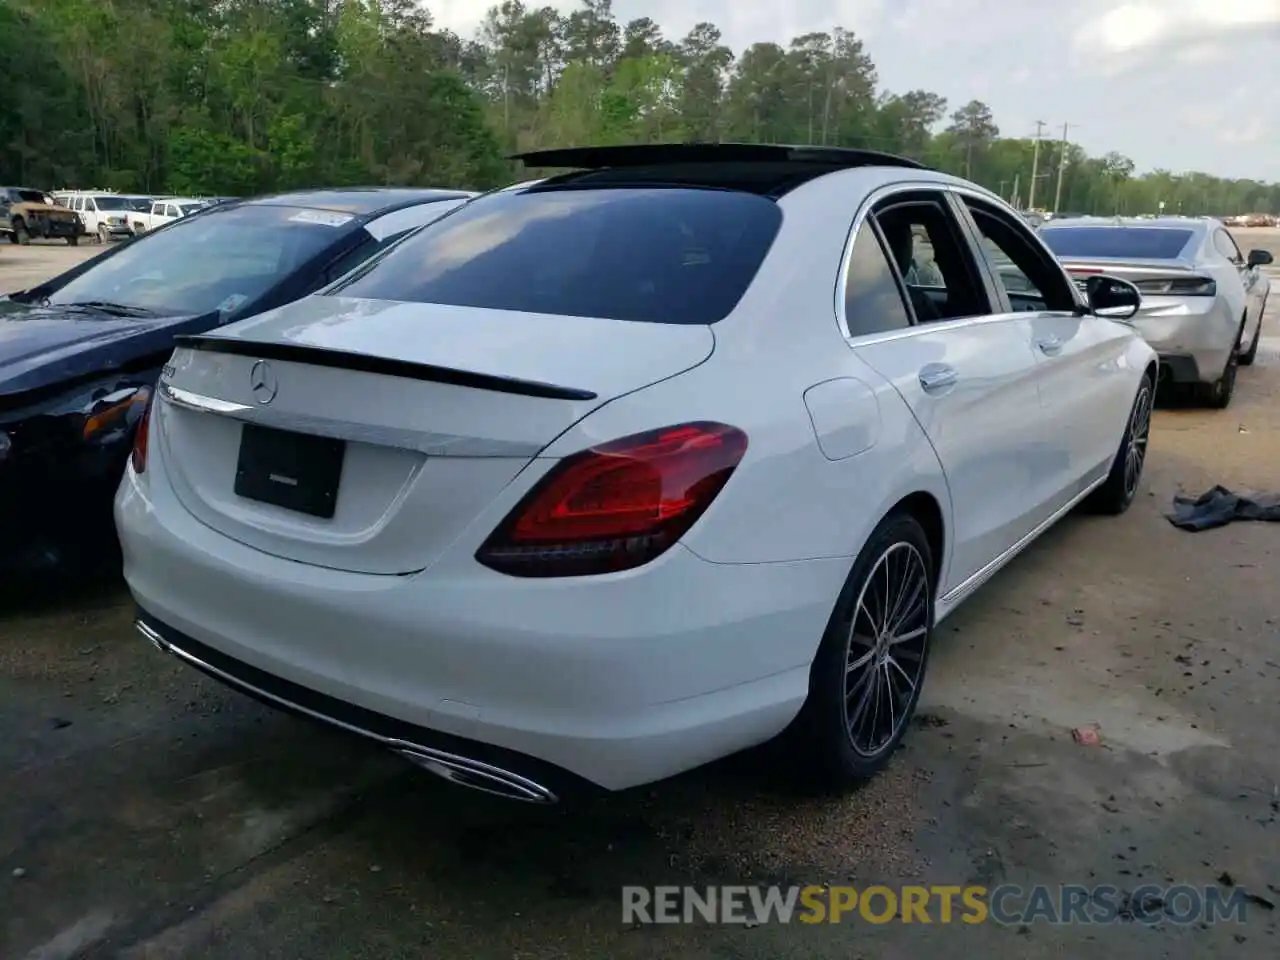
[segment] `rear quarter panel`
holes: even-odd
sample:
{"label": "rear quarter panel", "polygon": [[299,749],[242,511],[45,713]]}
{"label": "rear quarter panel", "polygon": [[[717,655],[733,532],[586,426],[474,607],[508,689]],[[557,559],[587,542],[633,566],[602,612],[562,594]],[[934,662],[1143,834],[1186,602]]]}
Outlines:
{"label": "rear quarter panel", "polygon": [[1218,297],[1227,313],[1238,322],[1244,317],[1247,309],[1247,297],[1239,269],[1233,264],[1219,256],[1214,256],[1212,260],[1205,264],[1206,272],[1211,275],[1217,285]]}
{"label": "rear quarter panel", "polygon": [[[746,370],[719,354],[694,370],[603,406],[560,437],[543,455],[560,456],[633,433],[694,420],[711,420],[736,426],[748,434],[748,452],[719,497],[684,538],[685,545],[706,560],[719,563],[762,563],[856,556],[877,522],[903,497],[917,491],[929,492],[949,518],[950,500],[936,456],[904,402],[888,383],[838,343],[849,354],[820,371],[785,378],[764,369]],[[834,461],[822,451],[805,395],[810,386],[838,379],[859,381],[849,394],[865,396],[864,406],[847,412],[848,435],[871,436],[873,443],[861,451]],[[840,434],[827,423],[826,435]]]}

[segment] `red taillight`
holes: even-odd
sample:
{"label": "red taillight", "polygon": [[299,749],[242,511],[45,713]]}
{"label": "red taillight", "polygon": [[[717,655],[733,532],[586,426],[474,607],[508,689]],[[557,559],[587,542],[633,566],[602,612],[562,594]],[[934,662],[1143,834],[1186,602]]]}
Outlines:
{"label": "red taillight", "polygon": [[138,474],[145,472],[148,452],[150,414],[154,400],[152,399],[145,408],[142,416],[137,425],[134,436],[134,442],[131,454],[131,463],[134,471]]}
{"label": "red taillight", "polygon": [[665,428],[615,441],[567,457],[533,488],[475,555],[480,563],[504,573],[528,577],[580,576],[626,570],[646,563],[663,553],[687,531],[720,492],[748,448],[744,432],[724,424],[699,422]]}

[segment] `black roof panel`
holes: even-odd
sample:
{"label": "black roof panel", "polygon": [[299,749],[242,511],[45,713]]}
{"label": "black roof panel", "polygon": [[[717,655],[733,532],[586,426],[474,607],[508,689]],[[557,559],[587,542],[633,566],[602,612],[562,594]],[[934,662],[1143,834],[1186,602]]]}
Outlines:
{"label": "black roof panel", "polygon": [[659,143],[615,146],[580,147],[534,151],[512,155],[510,159],[520,160],[528,167],[583,168],[620,168],[673,164],[779,162],[822,165],[833,167],[886,166],[926,169],[925,165],[911,159],[877,151],[835,147],[795,145],[739,143]]}
{"label": "black roof panel", "polygon": [[455,190],[397,187],[344,188],[307,190],[255,198],[248,203],[289,206],[347,213],[362,216],[374,214],[394,208],[449,199],[463,199],[474,195],[465,191]]}

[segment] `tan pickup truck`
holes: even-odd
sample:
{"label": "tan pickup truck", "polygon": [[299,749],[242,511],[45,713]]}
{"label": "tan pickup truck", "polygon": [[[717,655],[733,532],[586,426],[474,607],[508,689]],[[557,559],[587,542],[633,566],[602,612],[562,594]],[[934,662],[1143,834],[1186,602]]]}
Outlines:
{"label": "tan pickup truck", "polygon": [[17,187],[0,187],[0,234],[6,234],[11,243],[26,244],[33,238],[48,238],[65,239],[69,245],[77,246],[83,225],[76,213],[62,206],[54,204],[48,196],[39,190]]}

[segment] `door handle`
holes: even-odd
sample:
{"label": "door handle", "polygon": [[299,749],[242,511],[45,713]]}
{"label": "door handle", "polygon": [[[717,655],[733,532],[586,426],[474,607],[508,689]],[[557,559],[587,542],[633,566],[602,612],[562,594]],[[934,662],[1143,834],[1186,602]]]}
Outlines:
{"label": "door handle", "polygon": [[927,392],[936,392],[951,386],[957,382],[958,374],[954,368],[944,364],[928,364],[919,373],[919,381],[922,388]]}
{"label": "door handle", "polygon": [[1057,337],[1049,337],[1037,341],[1037,346],[1042,353],[1052,356],[1060,353],[1063,345],[1061,339]]}

